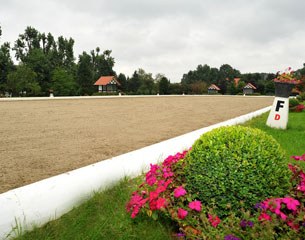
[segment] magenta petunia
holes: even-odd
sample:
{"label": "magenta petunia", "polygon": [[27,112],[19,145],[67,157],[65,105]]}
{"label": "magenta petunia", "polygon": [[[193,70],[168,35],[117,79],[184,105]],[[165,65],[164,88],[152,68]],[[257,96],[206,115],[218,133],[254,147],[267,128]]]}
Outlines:
{"label": "magenta petunia", "polygon": [[295,198],[285,197],[287,198],[283,198],[282,202],[286,204],[288,209],[294,211],[296,211],[298,206],[300,205],[300,202],[299,201],[294,199]]}
{"label": "magenta petunia", "polygon": [[177,187],[174,191],[174,197],[177,198],[178,198],[185,195],[187,193],[185,189],[181,186]]}
{"label": "magenta petunia", "polygon": [[301,161],[305,161],[305,154],[304,154],[300,156],[294,156],[290,157],[294,159],[294,160]]}
{"label": "magenta petunia", "polygon": [[179,207],[178,212],[177,214],[179,219],[184,219],[188,214],[189,213],[185,210],[181,208],[180,209]]}
{"label": "magenta petunia", "polygon": [[190,201],[189,205],[188,205],[190,209],[200,212],[201,211],[201,207],[202,205],[200,201],[196,200],[191,202]]}
{"label": "magenta petunia", "polygon": [[156,207],[157,209],[164,208],[166,204],[166,199],[162,198],[158,198],[160,199],[157,199],[156,203]]}
{"label": "magenta petunia", "polygon": [[216,228],[220,223],[221,221],[218,216],[213,216],[210,214],[208,214],[208,219],[212,226]]}
{"label": "magenta petunia", "polygon": [[265,213],[261,213],[258,219],[260,221],[265,221],[263,220],[271,221],[271,219],[270,215],[269,215]]}

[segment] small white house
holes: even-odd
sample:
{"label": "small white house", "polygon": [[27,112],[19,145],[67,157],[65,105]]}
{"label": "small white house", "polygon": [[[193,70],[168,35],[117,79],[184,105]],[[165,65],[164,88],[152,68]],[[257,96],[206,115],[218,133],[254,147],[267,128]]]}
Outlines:
{"label": "small white house", "polygon": [[112,92],[110,93],[117,92],[119,86],[121,85],[118,81],[115,76],[102,76],[93,84],[97,86],[98,86],[98,92],[103,92],[107,93]]}
{"label": "small white house", "polygon": [[219,90],[220,92],[220,89],[217,85],[213,84],[211,84],[208,88],[208,94],[217,94],[218,92]]}
{"label": "small white house", "polygon": [[258,89],[253,85],[250,83],[248,83],[243,89],[243,94],[253,94],[254,92],[254,90]]}

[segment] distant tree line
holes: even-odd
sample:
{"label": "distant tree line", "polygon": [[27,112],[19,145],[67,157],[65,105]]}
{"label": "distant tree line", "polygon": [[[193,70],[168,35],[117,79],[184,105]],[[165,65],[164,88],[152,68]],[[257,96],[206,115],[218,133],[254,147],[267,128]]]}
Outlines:
{"label": "distant tree line", "polygon": [[[97,93],[97,88],[93,85],[100,76],[104,76],[115,75],[121,84],[120,91],[126,94],[143,94],[147,95],[152,94],[200,94],[207,93],[207,89],[210,84],[215,84],[221,89],[219,94],[236,94],[241,93],[245,84],[250,83],[257,87],[257,93],[262,94],[274,94],[274,85],[273,80],[276,74],[270,73],[248,73],[244,74],[227,64],[220,65],[220,68],[213,68],[207,65],[199,65],[195,70],[191,70],[183,75],[180,83],[171,83],[169,79],[163,74],[158,73],[154,76],[140,68],[129,77],[122,73],[117,74],[113,69],[115,64],[115,60],[111,55],[111,50],[102,50],[98,47],[88,53],[84,51],[76,59],[73,52],[74,43],[74,39],[61,36],[56,39],[51,33],[46,34],[41,32],[30,26],[25,29],[24,33],[20,34],[12,47],[8,42],[1,43],[2,30],[0,25],[0,96],[8,93],[13,96],[48,96],[51,90],[57,96],[80,95],[91,95]],[[300,76],[305,76],[305,65],[297,71]],[[14,62],[11,54],[13,51],[16,61]],[[233,79],[240,78],[238,83]],[[304,86],[300,86],[300,90],[304,90]]]}
{"label": "distant tree line", "polygon": [[235,69],[228,64],[221,65],[219,69],[217,68],[212,68],[206,64],[204,65],[200,65],[194,70],[190,71],[186,74],[183,75],[181,82],[191,87],[191,89],[201,84],[200,92],[203,93],[207,92],[207,87],[211,84],[215,84],[221,89],[218,93],[225,94],[230,94],[234,95],[242,92],[244,86],[248,83],[250,83],[257,87],[256,92],[262,94],[274,94],[274,84],[272,80],[274,79],[276,75],[272,73],[251,73],[241,74],[240,71]]}
{"label": "distant tree line", "polygon": [[[15,42],[12,48],[8,42],[3,43],[0,48],[0,69],[1,73],[0,80],[0,92],[9,92],[14,96],[24,95],[29,96],[48,96],[51,89],[57,95],[90,95],[96,91],[96,87],[92,85],[99,76],[104,75],[115,75],[113,68],[115,62],[110,50],[106,50],[101,53],[99,47],[89,53],[83,52],[76,61],[73,50],[74,42],[72,38],[67,39],[62,36],[55,39],[51,33],[46,34],[42,33],[31,27],[27,27],[24,33],[19,35],[19,37]],[[15,58],[19,63],[15,65],[10,54],[11,50],[15,53]],[[0,29],[0,38],[2,33]]]}

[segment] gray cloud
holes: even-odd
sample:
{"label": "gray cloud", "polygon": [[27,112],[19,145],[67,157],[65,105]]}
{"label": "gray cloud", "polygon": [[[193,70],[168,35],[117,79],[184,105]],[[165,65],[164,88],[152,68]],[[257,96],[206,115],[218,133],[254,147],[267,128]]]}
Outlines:
{"label": "gray cloud", "polygon": [[234,0],[230,1],[220,0],[208,0],[204,1],[196,0],[157,0],[153,1],[135,0],[89,0],[85,1],[61,0],[46,1],[30,0],[26,1],[14,0],[1,4],[0,15],[0,24],[3,30],[3,36],[1,41],[15,41],[19,34],[23,32],[26,26],[32,26],[42,32],[50,32],[56,36],[72,37],[75,41],[75,50],[76,56],[83,51],[89,51],[99,46],[103,49],[111,49],[116,62],[115,71],[131,75],[134,70],[141,68],[153,73],[163,73],[170,78],[172,82],[180,81],[183,73],[195,68],[199,64],[207,64],[213,67],[218,67],[225,62],[244,72],[260,71],[273,72],[289,67],[300,68],[305,60],[303,51],[305,43],[303,43],[305,18],[303,11],[305,4],[302,0],[258,0],[252,1]]}

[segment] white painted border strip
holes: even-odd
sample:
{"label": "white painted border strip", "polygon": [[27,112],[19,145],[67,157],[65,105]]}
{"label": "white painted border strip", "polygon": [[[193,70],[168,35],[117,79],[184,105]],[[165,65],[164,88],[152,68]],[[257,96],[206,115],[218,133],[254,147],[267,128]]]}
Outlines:
{"label": "white painted border strip", "polygon": [[[40,226],[63,215],[92,195],[93,192],[106,188],[117,182],[125,176],[129,176],[133,177],[141,174],[143,170],[147,169],[150,163],[156,163],[165,157],[190,148],[196,139],[197,139],[203,134],[215,128],[243,123],[270,110],[272,106],[226,121],[204,128],[137,150],[106,160],[72,171],[49,178],[26,186],[11,190],[0,195],[0,239],[5,239],[15,225],[16,220],[23,230],[29,230],[34,226]],[[14,236],[14,231],[11,235]]]}
{"label": "white painted border strip", "polygon": [[223,97],[250,98],[269,98],[273,96],[264,96],[266,95],[257,96],[245,95],[247,96],[239,95],[124,95],[120,96],[116,95],[110,95],[108,96],[81,96],[51,97],[20,97],[4,98],[0,98],[0,102],[21,101],[47,101],[60,100],[91,99],[107,99],[128,98],[153,98],[158,97],[156,98],[165,97],[182,97],[180,96],[187,97]]}

